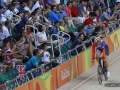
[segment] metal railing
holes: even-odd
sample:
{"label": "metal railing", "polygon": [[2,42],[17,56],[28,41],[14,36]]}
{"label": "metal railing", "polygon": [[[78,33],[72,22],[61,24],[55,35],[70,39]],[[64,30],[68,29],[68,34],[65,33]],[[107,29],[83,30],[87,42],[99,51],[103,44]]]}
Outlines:
{"label": "metal railing", "polygon": [[[41,76],[44,72],[45,74],[44,69],[42,65],[38,68],[36,68],[31,70],[27,72],[26,73],[26,74],[19,76],[14,79],[10,81],[8,81],[2,85],[8,86],[7,87],[7,88],[3,90],[11,90],[22,85],[23,84],[29,82],[38,76],[34,76],[33,72],[37,71],[35,70],[40,70],[41,71],[41,75],[40,73]],[[74,51],[76,51],[77,54],[75,56],[79,54],[77,49],[82,46],[83,47],[84,47],[86,51],[86,48],[84,43],[87,43],[87,41],[86,42],[85,42],[82,44],[77,46],[73,49],[72,50],[68,50],[65,54],[61,54],[58,58],[52,59],[55,61],[61,63],[59,64],[63,64],[64,61],[62,61],[66,58],[62,59],[60,58],[64,58],[62,57],[67,56],[67,58],[65,59],[69,60],[74,57],[70,54]],[[26,80],[26,81],[23,82],[24,78],[22,81],[22,83],[20,83],[20,78],[24,76]],[[88,39],[88,42],[94,43],[92,41],[92,39],[96,38],[95,37],[91,37],[89,41]],[[120,19],[115,25],[118,24],[120,28],[120,24],[118,22],[120,22]],[[114,27],[113,26],[113,24],[110,28],[109,26],[109,29]],[[104,31],[99,34],[106,32]],[[113,31],[113,32],[117,29],[111,31]],[[11,84],[11,88],[10,86]]]}
{"label": "metal railing", "polygon": [[26,25],[25,27],[25,31],[27,31],[27,27],[32,27],[33,28],[34,40],[36,49],[37,47],[36,43],[37,41],[36,30],[38,33],[38,29],[35,27],[31,25]]}
{"label": "metal railing", "polygon": [[35,22],[33,25],[35,28],[36,24],[43,26],[45,29],[46,31],[46,29],[45,25],[42,24],[38,22]]}
{"label": "metal railing", "polygon": [[[55,36],[59,39],[56,41],[60,42],[59,41],[61,37],[63,43],[64,40],[63,37],[62,37],[57,34],[52,34],[51,36],[51,40],[50,44],[51,42],[52,52],[53,57],[54,59],[54,54],[53,43],[54,45],[53,40],[54,42],[53,37]],[[60,45],[57,47],[59,47],[60,55],[61,53]]]}

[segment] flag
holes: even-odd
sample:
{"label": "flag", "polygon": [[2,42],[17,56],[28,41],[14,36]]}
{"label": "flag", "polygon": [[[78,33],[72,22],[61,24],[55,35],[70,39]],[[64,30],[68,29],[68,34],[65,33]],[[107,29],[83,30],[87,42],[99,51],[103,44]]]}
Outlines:
{"label": "flag", "polygon": [[[18,71],[19,76],[23,75],[27,72],[25,71],[26,67],[25,65],[16,65],[16,67]],[[23,76],[19,79],[23,79],[25,77]]]}

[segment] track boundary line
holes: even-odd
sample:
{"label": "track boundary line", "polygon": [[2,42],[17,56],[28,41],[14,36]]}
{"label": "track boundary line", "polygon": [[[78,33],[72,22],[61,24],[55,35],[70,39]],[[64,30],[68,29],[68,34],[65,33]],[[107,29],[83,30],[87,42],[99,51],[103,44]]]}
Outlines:
{"label": "track boundary line", "polygon": [[[97,72],[96,73],[86,79],[87,80],[82,81],[82,82],[71,89],[69,90],[75,90],[79,88],[79,87],[83,85],[87,82],[89,81],[96,76]],[[117,61],[120,59],[120,56],[119,56],[108,64],[110,65],[108,66],[111,66]]]}

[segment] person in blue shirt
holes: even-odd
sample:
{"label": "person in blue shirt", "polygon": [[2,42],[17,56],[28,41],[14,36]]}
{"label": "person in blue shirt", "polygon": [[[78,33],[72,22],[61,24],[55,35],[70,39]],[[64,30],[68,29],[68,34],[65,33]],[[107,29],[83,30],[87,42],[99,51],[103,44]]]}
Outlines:
{"label": "person in blue shirt", "polygon": [[31,69],[38,68],[40,64],[40,60],[38,59],[41,55],[40,51],[38,50],[40,49],[36,49],[33,51],[33,55],[35,55],[31,57],[27,63],[26,67],[26,71],[33,70]]}
{"label": "person in blue shirt", "polygon": [[60,22],[62,19],[59,12],[57,12],[57,7],[56,6],[52,6],[51,9],[52,11],[50,13],[49,18],[52,23],[56,22],[56,21]]}
{"label": "person in blue shirt", "polygon": [[24,13],[25,12],[24,7],[27,5],[25,1],[22,1],[21,0],[20,5],[17,9],[20,11],[18,12]]}
{"label": "person in blue shirt", "polygon": [[65,10],[65,5],[64,4],[60,4],[61,6],[60,12],[62,20],[63,18],[63,17],[67,16],[67,14]]}

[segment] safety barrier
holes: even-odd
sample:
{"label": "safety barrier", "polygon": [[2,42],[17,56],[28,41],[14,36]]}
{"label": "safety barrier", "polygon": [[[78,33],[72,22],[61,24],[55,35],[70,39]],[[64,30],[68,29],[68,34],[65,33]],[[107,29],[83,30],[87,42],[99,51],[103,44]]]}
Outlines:
{"label": "safety barrier", "polygon": [[[62,55],[54,60],[61,63],[61,65],[51,70],[46,73],[44,73],[43,66],[38,67],[40,68],[34,69],[28,72],[24,75],[18,77],[10,81],[8,81],[4,84],[6,87],[7,88],[3,90],[10,90],[16,88],[15,90],[23,90],[21,89],[28,90],[36,90],[36,88],[42,88],[42,90],[55,90],[71,80],[87,70],[91,67],[96,64],[96,62],[92,64],[91,65],[90,61],[92,58],[91,51],[92,53],[91,47],[87,49],[80,54],[77,53],[77,55],[78,56],[72,56],[71,53],[74,50],[78,51],[77,50],[78,46],[72,50],[69,50],[66,54]],[[104,39],[106,43],[110,48],[110,53],[112,52],[120,46],[120,38],[118,38],[120,33],[120,30],[118,30],[109,35],[105,38]],[[34,77],[33,73],[31,73],[37,70],[41,70],[41,73],[42,75],[38,77]],[[20,78],[24,76],[25,78],[26,76],[26,81],[25,81],[20,84],[19,83]],[[108,28],[111,29],[113,31],[112,27],[113,28],[115,28],[112,24],[111,27]],[[61,62],[61,57],[66,57],[67,55],[67,58],[62,59],[62,61]],[[14,88],[13,86],[12,88],[13,84],[12,86],[13,83],[11,82],[15,82]],[[63,63],[66,59],[69,60],[64,63]],[[92,39],[95,37],[92,37],[90,41],[92,42]],[[116,23],[120,26],[119,22]],[[85,46],[83,43],[82,46]],[[11,88],[10,86],[11,84]],[[26,83],[27,82],[29,83]],[[25,83],[27,84],[24,84]],[[22,87],[19,87],[20,86]]]}

